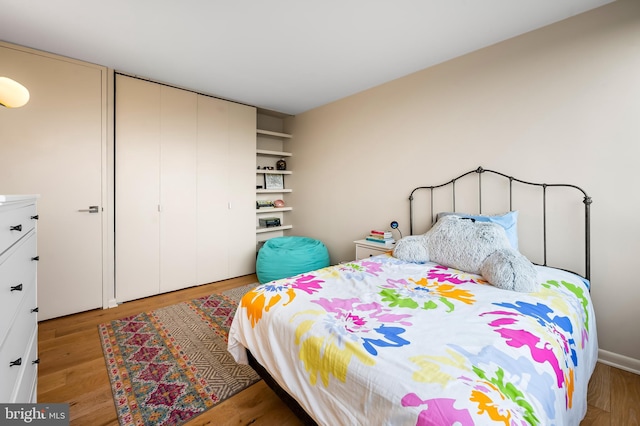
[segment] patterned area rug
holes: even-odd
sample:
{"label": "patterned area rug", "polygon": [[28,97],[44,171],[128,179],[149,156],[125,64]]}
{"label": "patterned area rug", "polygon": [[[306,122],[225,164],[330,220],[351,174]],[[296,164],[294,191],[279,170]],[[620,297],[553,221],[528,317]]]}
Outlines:
{"label": "patterned area rug", "polygon": [[249,386],[259,380],[259,376],[248,366],[237,364],[226,350],[228,331],[238,303],[243,294],[257,284],[253,284],[228,291],[222,294],[216,294],[98,325],[120,425],[180,425]]}

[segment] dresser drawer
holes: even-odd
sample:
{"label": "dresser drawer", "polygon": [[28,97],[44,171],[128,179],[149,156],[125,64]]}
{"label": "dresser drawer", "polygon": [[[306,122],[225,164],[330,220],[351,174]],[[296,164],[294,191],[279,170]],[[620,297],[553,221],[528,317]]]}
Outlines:
{"label": "dresser drawer", "polygon": [[28,362],[24,362],[18,376],[19,376],[16,383],[11,396],[9,402],[14,403],[36,403],[37,395],[37,378],[38,364],[33,362],[38,359],[37,346],[37,327],[36,327],[29,342],[28,350],[26,358]]}
{"label": "dresser drawer", "polygon": [[9,250],[4,255],[0,256],[0,346],[5,338],[8,330],[15,317],[17,307],[21,305],[28,294],[31,299],[29,303],[30,308],[34,308],[36,303],[36,277],[37,263],[31,259],[36,256],[36,239],[35,232],[31,232],[27,237]]}
{"label": "dresser drawer", "polygon": [[25,204],[13,207],[6,207],[0,210],[0,242],[0,254],[35,227],[36,220],[31,218],[36,216],[36,204]]}
{"label": "dresser drawer", "polygon": [[[27,300],[23,300],[23,303],[19,306],[15,321],[12,325],[6,338],[0,347],[0,374],[3,384],[14,384],[24,373],[24,369],[30,366],[35,359],[29,358],[30,355],[28,351],[30,342],[37,330],[37,314],[31,312],[32,307]],[[12,393],[15,386],[0,386],[0,401],[8,401]],[[11,363],[20,360],[20,365],[9,366]]]}
{"label": "dresser drawer", "polygon": [[370,257],[392,252],[394,250],[395,244],[391,245],[381,244],[363,239],[354,241],[356,250],[356,260],[364,259]]}
{"label": "dresser drawer", "polygon": [[386,253],[387,252],[392,251],[392,248],[383,248],[377,249],[368,247],[356,246],[356,260],[358,260]]}

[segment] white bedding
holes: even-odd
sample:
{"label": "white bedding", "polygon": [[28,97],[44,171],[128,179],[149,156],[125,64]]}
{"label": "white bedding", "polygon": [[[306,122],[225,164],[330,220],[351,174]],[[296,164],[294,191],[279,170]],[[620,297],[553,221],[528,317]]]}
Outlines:
{"label": "white bedding", "polygon": [[232,323],[228,349],[238,362],[247,363],[245,347],[320,425],[418,425],[439,424],[480,425],[492,424],[521,425],[578,425],[586,412],[587,383],[597,360],[597,341],[593,308],[586,283],[574,274],[546,267],[536,267],[542,286],[540,292],[527,294],[493,288],[480,277],[430,263],[423,264],[407,263],[384,254],[364,260],[335,266],[258,286],[244,296]]}

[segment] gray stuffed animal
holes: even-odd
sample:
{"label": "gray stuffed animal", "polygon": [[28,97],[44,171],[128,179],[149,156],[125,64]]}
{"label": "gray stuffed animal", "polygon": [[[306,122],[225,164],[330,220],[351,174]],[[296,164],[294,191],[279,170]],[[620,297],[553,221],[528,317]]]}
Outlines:
{"label": "gray stuffed animal", "polygon": [[394,257],[411,262],[425,262],[430,261],[467,272],[480,275],[495,287],[522,292],[533,292],[539,289],[536,270],[531,262],[519,252],[511,247],[504,229],[496,223],[475,221],[450,214],[439,219],[428,232],[423,235],[405,237],[397,242],[393,252]]}

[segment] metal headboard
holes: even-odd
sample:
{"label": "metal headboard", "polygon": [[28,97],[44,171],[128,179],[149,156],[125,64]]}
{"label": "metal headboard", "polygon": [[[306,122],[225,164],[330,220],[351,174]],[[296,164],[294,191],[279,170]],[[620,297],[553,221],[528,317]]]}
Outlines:
{"label": "metal headboard", "polygon": [[478,167],[477,169],[469,171],[454,178],[447,182],[438,185],[428,186],[423,186],[413,189],[409,197],[410,207],[410,235],[413,235],[414,221],[414,208],[413,204],[415,192],[422,190],[429,190],[431,203],[431,223],[434,223],[434,203],[433,195],[434,189],[445,187],[451,184],[453,199],[453,211],[456,212],[456,181],[470,174],[476,173],[478,177],[479,213],[482,214],[482,177],[483,173],[491,173],[505,178],[509,180],[509,210],[513,210],[513,182],[517,182],[523,184],[542,188],[542,199],[543,209],[542,216],[543,222],[542,226],[543,230],[543,266],[547,266],[547,193],[546,189],[549,187],[560,187],[573,188],[581,192],[584,196],[583,200],[585,215],[585,273],[584,278],[590,280],[590,207],[592,200],[583,189],[575,185],[567,184],[555,184],[537,183],[525,181],[507,175],[499,172]]}

